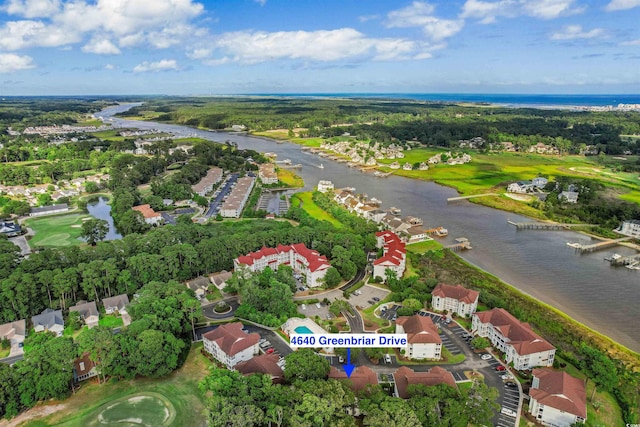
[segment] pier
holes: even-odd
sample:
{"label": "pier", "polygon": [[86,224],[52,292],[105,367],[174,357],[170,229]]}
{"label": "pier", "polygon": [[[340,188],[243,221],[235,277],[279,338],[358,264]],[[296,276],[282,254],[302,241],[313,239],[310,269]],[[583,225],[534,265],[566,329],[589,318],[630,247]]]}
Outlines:
{"label": "pier", "polygon": [[[622,242],[628,241],[632,239],[632,237],[627,237],[623,238],[603,241],[593,244],[585,245],[576,243],[572,244],[567,244],[574,248],[576,252],[581,253],[579,254],[592,252],[610,247],[615,246]],[[626,256],[622,258],[627,258]]]}
{"label": "pier", "polygon": [[557,223],[535,222],[526,222],[518,223],[511,221],[506,221],[510,224],[515,226],[519,230],[568,230],[574,227],[592,227],[597,226],[594,224],[567,224]]}
{"label": "pier", "polygon": [[283,165],[280,165],[278,166],[284,169],[302,169],[302,164],[295,164],[293,165],[287,164]]}
{"label": "pier", "polygon": [[459,238],[455,239],[456,243],[451,245],[445,246],[445,249],[448,249],[454,252],[458,252],[464,250],[471,250],[472,248],[470,244],[470,242],[467,238],[461,237],[463,238]]}
{"label": "pier", "polygon": [[489,196],[499,196],[499,194],[495,193],[486,193],[482,194],[472,195],[467,196],[463,196],[447,198],[447,202],[457,201],[461,200],[465,200],[473,198]]}
{"label": "pier", "polygon": [[624,256],[617,259],[614,259],[610,260],[611,265],[614,266],[627,266],[636,263],[640,262],[640,254],[637,254],[629,256]]}

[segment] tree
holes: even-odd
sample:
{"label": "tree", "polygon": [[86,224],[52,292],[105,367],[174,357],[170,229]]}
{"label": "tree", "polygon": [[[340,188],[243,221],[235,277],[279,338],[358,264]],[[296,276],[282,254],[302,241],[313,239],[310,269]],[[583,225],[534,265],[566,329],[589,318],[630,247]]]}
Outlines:
{"label": "tree", "polygon": [[325,283],[328,288],[332,288],[338,285],[342,280],[342,278],[340,274],[336,268],[332,267],[327,270],[327,271],[325,275],[324,280]]}
{"label": "tree", "polygon": [[67,326],[72,329],[70,330],[76,331],[80,330],[82,328],[83,324],[81,317],[79,312],[75,311],[71,311],[73,312],[69,312],[69,314],[67,318]]}
{"label": "tree", "polygon": [[284,357],[286,361],[284,372],[285,378],[290,384],[297,381],[304,381],[316,379],[326,379],[330,369],[329,361],[325,358],[316,354],[313,349],[307,348],[302,348]]}
{"label": "tree", "polygon": [[44,206],[48,205],[52,203],[52,199],[50,195],[47,193],[43,193],[45,194],[40,194],[37,196],[37,200],[38,206]]}
{"label": "tree", "polygon": [[474,348],[475,349],[483,349],[489,347],[491,343],[490,342],[487,338],[478,336],[471,340],[471,344]]}
{"label": "tree", "polygon": [[398,315],[405,316],[410,316],[414,314],[423,308],[423,304],[417,299],[413,298],[408,298],[403,301],[402,306],[398,311]]}
{"label": "tree", "polygon": [[85,189],[85,191],[88,193],[95,193],[99,191],[100,189],[97,183],[96,183],[92,181],[88,181],[84,183]]}
{"label": "tree", "polygon": [[82,225],[81,237],[83,237],[91,246],[95,246],[98,242],[104,240],[109,230],[109,226],[107,220],[97,219],[89,219],[91,220],[84,221]]}

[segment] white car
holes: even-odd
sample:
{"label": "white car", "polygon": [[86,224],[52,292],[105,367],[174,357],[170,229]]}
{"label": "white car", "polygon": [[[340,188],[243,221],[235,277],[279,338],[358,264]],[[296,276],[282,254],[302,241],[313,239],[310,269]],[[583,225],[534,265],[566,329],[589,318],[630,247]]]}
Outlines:
{"label": "white car", "polygon": [[481,357],[482,360],[490,360],[492,358],[491,354],[485,353],[487,354],[483,354]]}
{"label": "white car", "polygon": [[392,360],[390,355],[388,354],[386,354],[384,358],[385,359],[385,363],[390,363],[388,364],[392,363]]}
{"label": "white car", "polygon": [[509,380],[515,378],[510,374],[503,374],[502,376],[501,374],[501,379],[504,380]]}
{"label": "white car", "polygon": [[518,414],[514,411],[510,409],[502,407],[504,408],[501,409],[501,413],[508,416],[512,417],[516,417],[517,415]]}

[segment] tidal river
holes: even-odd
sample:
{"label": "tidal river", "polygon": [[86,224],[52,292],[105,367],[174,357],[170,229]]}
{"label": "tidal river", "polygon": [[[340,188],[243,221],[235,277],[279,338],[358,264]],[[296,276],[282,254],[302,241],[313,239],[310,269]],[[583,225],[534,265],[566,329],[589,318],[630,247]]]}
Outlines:
{"label": "tidal river", "polygon": [[290,159],[293,164],[301,164],[303,168],[297,172],[304,178],[307,190],[313,188],[321,178],[333,181],[336,187],[355,187],[357,191],[382,200],[384,208],[394,206],[400,208],[403,215],[411,215],[423,218],[425,227],[443,226],[449,230],[449,236],[443,242],[451,242],[458,237],[467,237],[474,249],[460,254],[463,258],[532,296],[561,310],[580,322],[637,352],[640,352],[640,333],[637,326],[640,322],[640,271],[612,267],[603,259],[615,253],[629,255],[636,252],[623,246],[578,256],[566,242],[587,242],[591,239],[576,232],[560,231],[516,231],[507,221],[532,221],[524,217],[466,202],[447,203],[446,199],[457,195],[456,191],[433,183],[394,176],[378,178],[341,163],[333,162],[301,150],[300,146],[246,135],[204,131],[182,126],[111,118],[115,113],[128,110],[132,105],[121,105],[106,109],[95,115],[104,117],[106,122],[115,126],[154,129],[181,135],[191,135],[219,142],[232,141],[240,147],[263,152],[276,152],[279,160]]}

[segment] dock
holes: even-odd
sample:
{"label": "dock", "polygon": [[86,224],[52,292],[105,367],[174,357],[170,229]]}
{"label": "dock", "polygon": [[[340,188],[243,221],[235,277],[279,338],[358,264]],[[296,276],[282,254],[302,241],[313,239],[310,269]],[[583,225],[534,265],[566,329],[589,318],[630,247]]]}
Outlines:
{"label": "dock", "polygon": [[633,264],[637,262],[640,262],[640,254],[637,254],[629,256],[624,256],[619,258],[610,260],[611,265],[614,266],[627,266]]}
{"label": "dock", "polygon": [[[584,253],[594,252],[603,249],[613,246],[615,246],[622,242],[628,241],[634,239],[631,237],[626,237],[618,239],[607,240],[592,244],[585,245],[577,243],[572,244],[568,245],[572,247],[576,250],[575,251],[581,254]],[[627,258],[626,256],[622,258]],[[611,263],[614,264],[614,262]]]}
{"label": "dock", "polygon": [[516,227],[517,230],[568,230],[574,227],[592,227],[597,226],[594,224],[576,224],[537,222],[523,222],[519,223],[511,221],[506,221],[510,224]]}
{"label": "dock", "polygon": [[302,164],[296,164],[292,165],[287,164],[278,166],[284,169],[302,169]]}
{"label": "dock", "polygon": [[499,194],[497,193],[485,193],[483,194],[471,195],[467,196],[463,196],[447,198],[447,202],[457,201],[461,200],[465,200],[473,198],[483,197],[490,196],[499,196]]}
{"label": "dock", "polygon": [[470,242],[467,238],[461,237],[463,238],[459,238],[455,239],[456,243],[451,245],[445,246],[445,249],[448,249],[454,252],[459,252],[463,250],[471,250],[472,248],[470,244]]}

